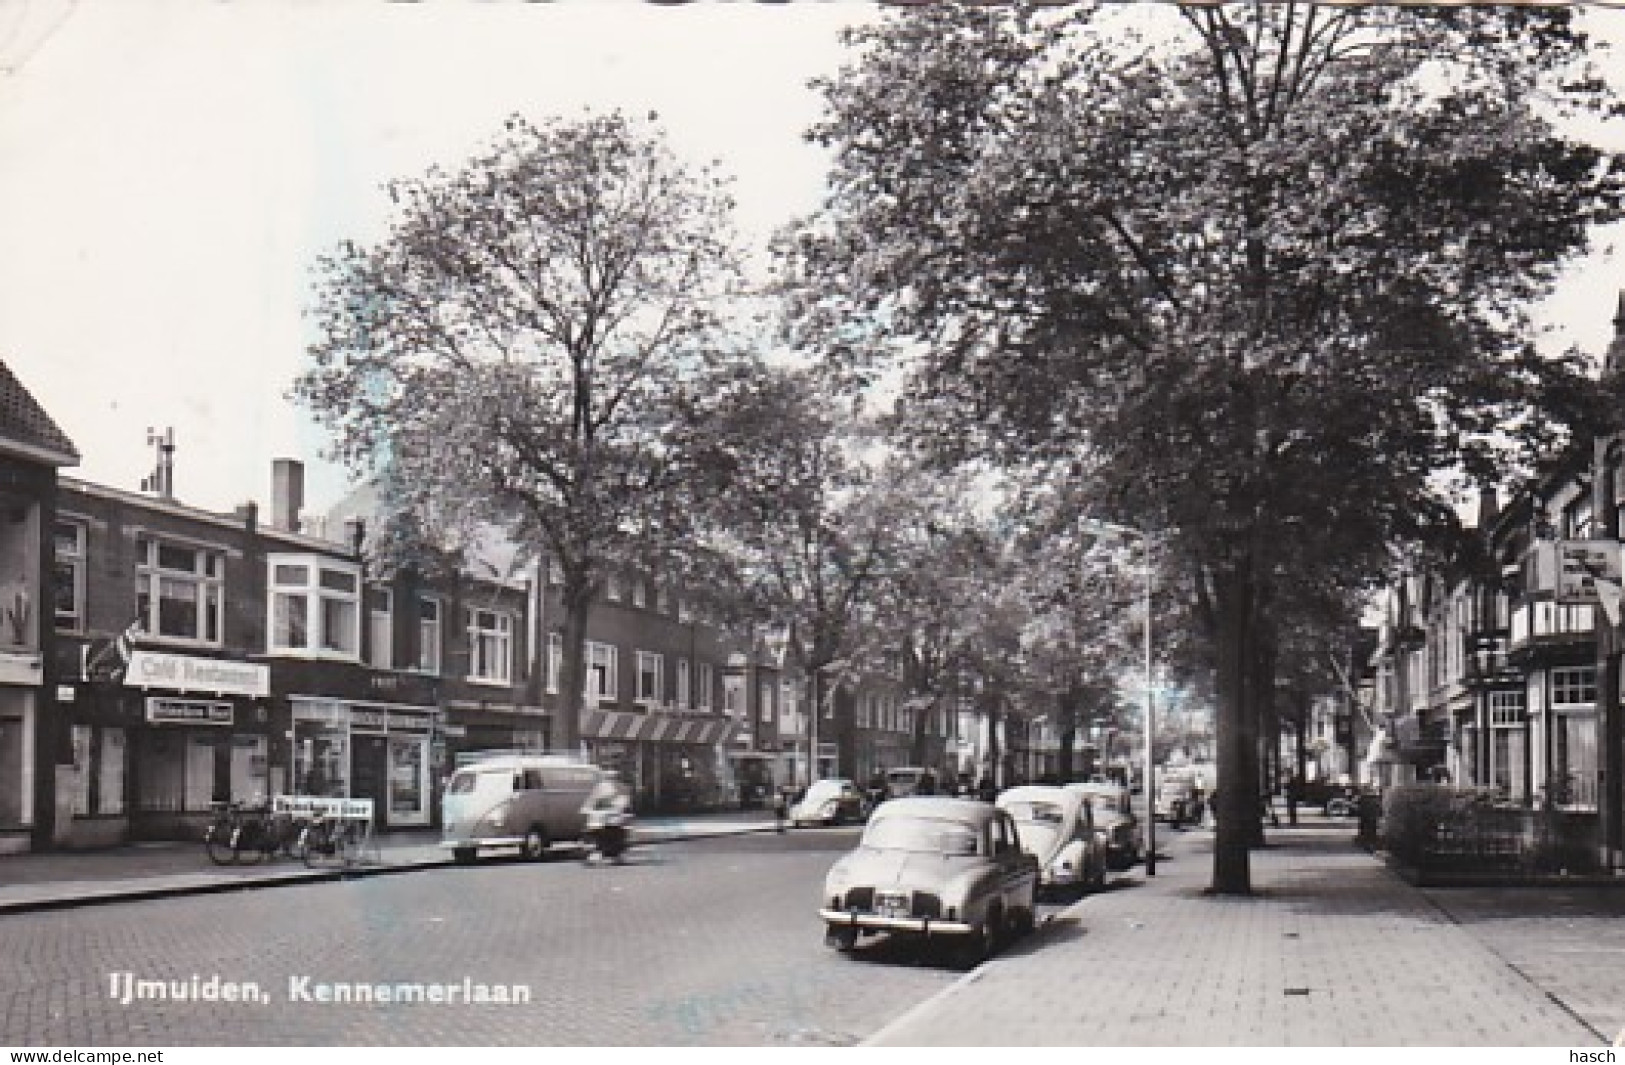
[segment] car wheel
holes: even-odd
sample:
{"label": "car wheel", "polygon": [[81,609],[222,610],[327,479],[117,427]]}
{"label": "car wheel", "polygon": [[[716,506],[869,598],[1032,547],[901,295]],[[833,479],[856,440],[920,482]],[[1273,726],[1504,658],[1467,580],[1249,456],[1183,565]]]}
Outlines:
{"label": "car wheel", "polygon": [[476,861],[477,853],[476,849],[471,847],[459,847],[453,849],[453,857],[456,864],[463,865],[471,865]]}
{"label": "car wheel", "polygon": [[965,967],[971,968],[994,955],[997,951],[1001,941],[1005,917],[1001,908],[991,907],[980,923],[976,925],[961,945],[961,960]]}
{"label": "car wheel", "polygon": [[521,857],[528,861],[536,861],[541,859],[547,850],[548,843],[547,836],[539,826],[532,826],[526,833],[520,847]]}
{"label": "car wheel", "polygon": [[826,929],[825,944],[835,950],[842,953],[851,953],[856,947],[859,934],[857,928],[831,926]]}
{"label": "car wheel", "polygon": [[1012,921],[1014,936],[1021,937],[1034,933],[1037,926],[1035,909],[1031,906],[1017,911]]}

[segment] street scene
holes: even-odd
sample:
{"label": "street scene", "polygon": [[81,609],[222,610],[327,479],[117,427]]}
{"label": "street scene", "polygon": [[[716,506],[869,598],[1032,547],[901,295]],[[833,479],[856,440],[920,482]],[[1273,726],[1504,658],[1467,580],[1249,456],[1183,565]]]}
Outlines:
{"label": "street scene", "polygon": [[0,1042],[10,1047],[720,1046],[1609,1047],[1625,1039],[1625,707],[1625,263],[1625,11],[1606,5],[1083,4],[119,4],[0,2],[0,431]]}

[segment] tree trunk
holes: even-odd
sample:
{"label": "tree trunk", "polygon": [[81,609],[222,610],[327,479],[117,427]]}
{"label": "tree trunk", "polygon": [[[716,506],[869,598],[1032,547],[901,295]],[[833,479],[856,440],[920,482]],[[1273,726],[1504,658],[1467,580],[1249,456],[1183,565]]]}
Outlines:
{"label": "tree trunk", "polygon": [[1217,655],[1218,711],[1216,726],[1217,766],[1217,804],[1211,893],[1226,895],[1251,895],[1249,844],[1257,824],[1256,777],[1249,771],[1256,740],[1255,716],[1247,691],[1253,671],[1249,644],[1253,625],[1252,588],[1244,578],[1228,575],[1215,583],[1215,631],[1211,634]]}
{"label": "tree trunk", "polygon": [[590,585],[584,590],[567,580],[563,597],[564,616],[563,639],[564,660],[556,715],[551,724],[550,746],[559,752],[574,753],[581,748],[581,726],[586,677],[585,643],[592,598]]}

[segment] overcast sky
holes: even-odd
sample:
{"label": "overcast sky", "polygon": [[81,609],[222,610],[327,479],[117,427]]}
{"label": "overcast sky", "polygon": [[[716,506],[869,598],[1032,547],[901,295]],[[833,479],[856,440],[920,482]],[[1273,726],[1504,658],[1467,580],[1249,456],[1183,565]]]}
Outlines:
{"label": "overcast sky", "polygon": [[[84,459],[73,475],[134,490],[153,464],[145,430],[173,426],[177,438],[176,489],[181,501],[222,511],[248,498],[266,502],[273,457],[301,457],[310,469],[309,503],[321,510],[342,495],[342,475],[319,462],[324,437],[284,396],[305,358],[311,263],[343,237],[375,238],[388,214],[383,182],[458,162],[490,139],[511,112],[537,116],[611,107],[659,112],[679,152],[696,161],[717,158],[737,179],[740,229],[755,241],[817,203],[825,158],[800,138],[818,110],[806,80],[837,67],[839,26],[876,17],[875,8],[853,2],[643,4],[623,2],[389,4],[376,0],[264,0],[221,4],[193,0],[0,0],[0,355],[77,443]],[[1553,306],[1561,340],[1597,353],[1605,345],[1624,270],[1612,252],[1595,258]]]}

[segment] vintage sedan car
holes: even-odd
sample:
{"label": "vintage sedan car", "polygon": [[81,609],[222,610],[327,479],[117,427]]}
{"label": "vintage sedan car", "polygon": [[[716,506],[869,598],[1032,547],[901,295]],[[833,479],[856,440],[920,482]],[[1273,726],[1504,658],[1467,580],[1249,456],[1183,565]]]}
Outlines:
{"label": "vintage sedan car", "polygon": [[1153,816],[1158,821],[1166,822],[1176,827],[1200,819],[1197,796],[1193,783],[1183,779],[1169,779],[1159,782],[1153,806]]}
{"label": "vintage sedan car", "polygon": [[826,875],[819,914],[827,926],[826,943],[842,951],[852,951],[861,935],[884,933],[943,938],[953,943],[963,960],[974,963],[993,953],[1006,937],[1033,929],[1040,868],[1036,859],[1022,849],[1016,825],[1008,812],[974,800],[923,796],[891,800],[881,805],[873,814],[857,848],[838,861]]}
{"label": "vintage sedan car", "polygon": [[852,781],[843,779],[822,779],[811,784],[803,795],[789,810],[790,823],[796,827],[811,825],[836,825],[863,821],[868,811],[867,797]]}
{"label": "vintage sedan car", "polygon": [[1092,808],[1096,829],[1105,835],[1107,846],[1107,861],[1110,868],[1118,870],[1130,868],[1140,860],[1143,843],[1142,829],[1137,816],[1133,811],[1130,789],[1122,784],[1100,781],[1064,785],[1068,789],[1082,794]]}
{"label": "vintage sedan car", "polygon": [[1077,892],[1104,886],[1107,872],[1107,847],[1104,834],[1097,831],[1093,818],[1093,809],[1085,795],[1059,786],[1020,786],[1005,791],[997,797],[996,806],[1010,814],[1015,823],[1022,847],[1040,863],[1040,889]]}

